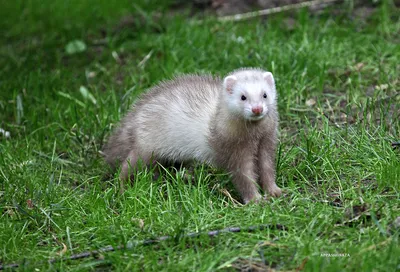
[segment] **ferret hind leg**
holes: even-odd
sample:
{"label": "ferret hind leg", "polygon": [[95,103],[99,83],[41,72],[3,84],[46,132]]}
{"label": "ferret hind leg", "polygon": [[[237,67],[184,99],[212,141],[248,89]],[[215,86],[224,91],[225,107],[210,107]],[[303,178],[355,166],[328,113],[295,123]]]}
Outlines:
{"label": "ferret hind leg", "polygon": [[130,180],[134,173],[138,159],[138,157],[135,151],[131,150],[128,155],[126,159],[123,161],[119,177],[120,181],[120,192],[121,194],[125,191],[125,187],[124,185],[125,181]]}

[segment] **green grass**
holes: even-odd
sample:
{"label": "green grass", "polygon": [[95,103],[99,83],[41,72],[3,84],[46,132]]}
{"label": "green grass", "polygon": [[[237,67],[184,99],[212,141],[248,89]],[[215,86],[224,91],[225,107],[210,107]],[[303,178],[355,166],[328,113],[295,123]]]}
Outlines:
{"label": "green grass", "polygon": [[[371,18],[355,18],[345,9],[340,16],[331,17],[328,13],[316,16],[302,10],[291,14],[296,23],[293,29],[285,25],[286,14],[272,16],[267,19],[232,23],[219,23],[211,19],[202,24],[192,24],[185,15],[171,16],[154,1],[140,1],[136,6],[130,1],[44,1],[40,5],[33,1],[2,1],[0,49],[0,128],[10,132],[11,138],[0,137],[0,264],[18,262],[23,270],[109,270],[232,271],[256,266],[280,270],[294,270],[303,264],[306,271],[395,271],[400,265],[399,229],[392,224],[400,214],[400,151],[392,148],[391,143],[400,140],[399,41],[400,23],[398,13],[389,3],[380,4]],[[237,197],[226,174],[203,166],[196,166],[192,182],[186,179],[182,171],[166,170],[158,181],[152,181],[152,170],[143,170],[123,195],[118,194],[118,178],[107,176],[108,170],[99,153],[108,136],[139,93],[159,81],[180,73],[209,72],[220,75],[242,66],[262,67],[274,73],[278,87],[281,127],[277,184],[286,191],[283,197],[269,200],[265,203],[242,206],[233,203],[222,189]],[[162,235],[171,235],[178,238],[150,246],[140,246],[77,261],[66,261],[50,265],[45,260],[56,257],[66,244],[65,256],[110,245],[115,246]],[[223,234],[217,237],[179,238],[181,234],[237,226],[245,227],[260,224],[282,224],[287,230],[271,230],[248,233]],[[81,40],[88,46],[84,52],[68,55],[64,48],[73,40]],[[120,19],[133,14],[129,27],[120,27]],[[345,257],[327,257],[322,254],[345,254]]]}

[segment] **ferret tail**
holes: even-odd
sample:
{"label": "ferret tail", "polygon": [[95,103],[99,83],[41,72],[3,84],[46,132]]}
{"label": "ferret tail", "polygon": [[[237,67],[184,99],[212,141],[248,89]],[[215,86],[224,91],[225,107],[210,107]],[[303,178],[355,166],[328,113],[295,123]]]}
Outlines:
{"label": "ferret tail", "polygon": [[103,147],[102,151],[105,160],[111,167],[114,170],[128,157],[129,153],[134,147],[134,142],[133,132],[129,132],[127,128],[122,122],[119,127],[114,130],[113,134],[109,138],[107,142]]}

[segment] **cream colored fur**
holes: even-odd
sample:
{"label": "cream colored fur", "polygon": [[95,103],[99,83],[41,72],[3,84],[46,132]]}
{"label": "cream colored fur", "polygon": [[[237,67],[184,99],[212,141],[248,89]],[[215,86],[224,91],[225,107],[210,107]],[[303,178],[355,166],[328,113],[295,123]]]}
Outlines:
{"label": "cream colored fur", "polygon": [[235,70],[223,79],[213,77],[209,75],[186,75],[159,84],[142,96],[133,108],[122,121],[120,126],[111,137],[104,151],[108,163],[114,167],[122,162],[121,179],[129,179],[129,165],[134,168],[139,158],[148,164],[152,159],[161,163],[170,162],[182,162],[195,160],[226,169],[232,174],[232,180],[245,203],[262,198],[257,189],[257,182],[264,191],[278,197],[282,191],[275,185],[275,156],[277,137],[278,115],[276,105],[276,91],[272,73],[252,68]]}

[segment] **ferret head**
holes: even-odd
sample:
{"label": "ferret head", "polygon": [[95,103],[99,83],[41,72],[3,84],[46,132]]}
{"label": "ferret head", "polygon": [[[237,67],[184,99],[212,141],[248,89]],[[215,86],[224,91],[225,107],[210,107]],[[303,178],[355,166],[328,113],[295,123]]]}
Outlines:
{"label": "ferret head", "polygon": [[225,101],[226,101],[229,111],[234,114],[242,117],[246,120],[255,121],[263,119],[271,110],[275,110],[276,104],[276,95],[275,82],[272,73],[256,69],[242,69],[234,72],[224,78],[223,84]]}

